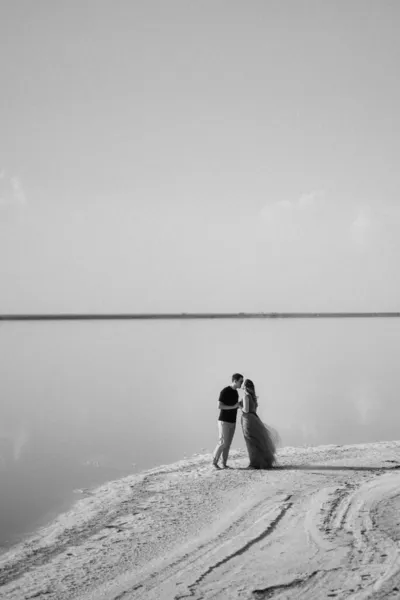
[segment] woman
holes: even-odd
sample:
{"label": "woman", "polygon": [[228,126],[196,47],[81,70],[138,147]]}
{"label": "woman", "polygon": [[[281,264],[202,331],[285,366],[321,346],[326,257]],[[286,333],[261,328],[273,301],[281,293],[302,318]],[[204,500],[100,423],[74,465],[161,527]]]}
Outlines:
{"label": "woman", "polygon": [[247,379],[243,382],[244,398],[240,403],[242,408],[242,416],[241,420],[244,438],[246,443],[250,461],[248,468],[259,469],[271,469],[275,461],[276,447],[278,440],[278,434],[273,430],[266,427],[257,414],[258,403],[256,394],[254,384],[251,380]]}

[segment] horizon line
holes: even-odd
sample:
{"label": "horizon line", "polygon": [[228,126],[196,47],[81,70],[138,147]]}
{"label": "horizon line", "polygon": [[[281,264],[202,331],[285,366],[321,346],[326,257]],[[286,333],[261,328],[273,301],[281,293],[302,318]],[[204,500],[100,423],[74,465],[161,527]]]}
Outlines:
{"label": "horizon line", "polygon": [[173,320],[180,319],[184,320],[203,319],[277,319],[291,318],[293,319],[310,318],[393,318],[400,317],[400,312],[351,312],[347,311],[339,312],[328,312],[320,311],[318,312],[243,312],[221,313],[206,313],[202,312],[194,313],[88,313],[82,313],[14,314],[6,314],[0,315],[0,321],[61,321],[84,320]]}

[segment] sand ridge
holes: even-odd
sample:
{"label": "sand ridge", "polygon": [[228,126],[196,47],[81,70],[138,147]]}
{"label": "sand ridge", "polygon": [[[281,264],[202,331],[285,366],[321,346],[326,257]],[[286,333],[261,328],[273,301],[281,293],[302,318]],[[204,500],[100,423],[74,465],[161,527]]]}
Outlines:
{"label": "sand ridge", "polygon": [[203,455],[160,467],[101,486],[48,526],[0,557],[0,598],[17,599],[42,598],[46,600],[100,600],[213,598],[290,599],[350,598],[357,600],[372,598],[400,597],[400,522],[396,510],[400,496],[400,442],[280,449],[278,467],[270,471],[248,471],[245,451],[233,451],[230,470],[216,471],[210,467],[211,455]]}

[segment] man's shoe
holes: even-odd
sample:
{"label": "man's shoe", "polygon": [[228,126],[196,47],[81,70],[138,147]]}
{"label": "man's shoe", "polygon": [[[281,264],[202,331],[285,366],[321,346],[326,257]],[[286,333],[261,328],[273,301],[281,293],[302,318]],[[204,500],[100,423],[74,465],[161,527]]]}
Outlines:
{"label": "man's shoe", "polygon": [[231,467],[226,464],[223,464],[223,468],[226,469],[231,469]]}
{"label": "man's shoe", "polygon": [[221,468],[218,464],[217,462],[213,461],[212,464],[214,468],[220,470]]}

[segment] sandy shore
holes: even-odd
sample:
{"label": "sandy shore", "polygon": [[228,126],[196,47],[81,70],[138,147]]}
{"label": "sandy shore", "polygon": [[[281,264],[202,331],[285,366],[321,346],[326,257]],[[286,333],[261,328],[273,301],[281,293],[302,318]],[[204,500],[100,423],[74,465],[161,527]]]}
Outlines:
{"label": "sandy shore", "polygon": [[284,448],[279,453],[279,467],[271,471],[248,471],[245,452],[233,451],[230,470],[216,471],[210,467],[210,455],[197,456],[171,465],[157,468],[104,485],[77,502],[74,507],[32,537],[0,557],[0,598],[58,600],[197,599],[303,599],[344,598],[361,599],[400,598],[400,442],[306,448]]}

